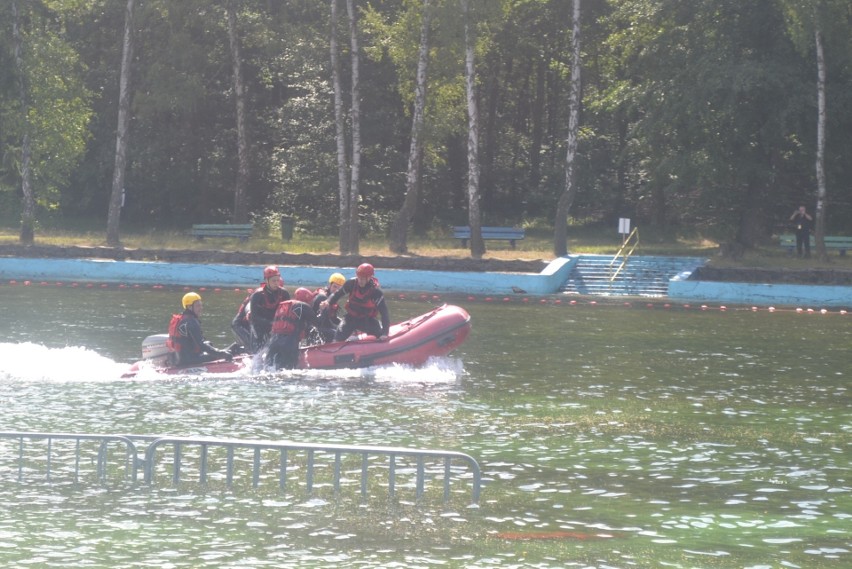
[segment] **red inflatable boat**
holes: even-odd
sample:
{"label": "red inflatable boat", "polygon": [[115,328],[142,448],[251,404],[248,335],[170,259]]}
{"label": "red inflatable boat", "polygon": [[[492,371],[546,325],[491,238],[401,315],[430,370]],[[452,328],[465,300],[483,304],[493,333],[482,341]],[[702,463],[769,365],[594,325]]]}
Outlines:
{"label": "red inflatable boat", "polygon": [[[426,313],[391,326],[388,340],[381,341],[369,336],[363,336],[347,341],[304,347],[300,349],[299,369],[330,369],[359,368],[392,364],[402,364],[416,367],[425,364],[429,358],[447,356],[465,341],[471,329],[470,316],[463,308],[452,305],[443,305]],[[156,334],[145,339],[142,346],[143,360],[136,363],[122,377],[133,378],[143,369],[153,369],[158,373],[170,375],[226,374],[239,372],[252,364],[252,355],[236,356],[233,361],[219,360],[193,366],[168,367],[167,334]]]}

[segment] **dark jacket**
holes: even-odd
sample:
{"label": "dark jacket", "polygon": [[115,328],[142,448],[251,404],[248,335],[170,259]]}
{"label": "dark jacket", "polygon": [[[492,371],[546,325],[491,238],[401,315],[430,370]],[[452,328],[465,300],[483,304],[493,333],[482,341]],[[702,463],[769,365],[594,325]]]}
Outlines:
{"label": "dark jacket", "polygon": [[344,294],[349,295],[346,305],[346,316],[362,319],[381,317],[381,323],[382,335],[388,335],[390,326],[389,312],[381,289],[376,279],[371,277],[367,282],[366,286],[360,287],[356,278],[348,279],[340,289],[329,297],[328,301],[329,305],[335,305]]}
{"label": "dark jacket", "polygon": [[279,303],[290,299],[290,295],[285,289],[281,288],[274,291],[270,290],[265,283],[261,287],[256,290],[251,296],[249,304],[250,306],[249,315],[253,336],[261,343],[267,339],[270,333],[273,319]]}

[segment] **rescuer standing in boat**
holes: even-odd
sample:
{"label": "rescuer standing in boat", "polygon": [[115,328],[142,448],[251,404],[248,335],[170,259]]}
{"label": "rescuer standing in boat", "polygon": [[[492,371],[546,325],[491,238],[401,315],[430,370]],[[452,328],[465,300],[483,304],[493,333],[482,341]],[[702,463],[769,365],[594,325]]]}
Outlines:
{"label": "rescuer standing in boat", "polygon": [[209,362],[221,359],[232,360],[232,354],[217,349],[204,339],[200,322],[200,317],[203,310],[202,296],[194,292],[189,292],[182,297],[183,313],[173,315],[169,327],[168,347],[177,354],[177,365],[183,366]]}
{"label": "rescuer standing in boat", "polygon": [[265,362],[267,366],[273,367],[277,370],[295,368],[299,358],[299,345],[309,326],[315,326],[319,323],[317,315],[311,305],[314,295],[308,288],[300,287],[294,293],[294,299],[281,302],[275,313],[271,328],[271,338]]}
{"label": "rescuer standing in boat", "polygon": [[320,309],[325,310],[330,305],[335,305],[343,294],[349,294],[345,308],[346,312],[335,334],[334,341],[345,341],[353,332],[358,331],[372,335],[381,340],[386,340],[389,333],[390,321],[389,312],[381,289],[377,280],[374,276],[374,267],[367,262],[357,266],[355,278],[347,280],[340,289],[335,292],[326,300],[320,303]]}
{"label": "rescuer standing in boat", "polygon": [[251,296],[248,309],[251,328],[251,340],[250,353],[257,353],[268,341],[277,306],[282,302],[290,299],[290,295],[283,287],[284,282],[277,267],[269,266],[263,270],[264,283]]}

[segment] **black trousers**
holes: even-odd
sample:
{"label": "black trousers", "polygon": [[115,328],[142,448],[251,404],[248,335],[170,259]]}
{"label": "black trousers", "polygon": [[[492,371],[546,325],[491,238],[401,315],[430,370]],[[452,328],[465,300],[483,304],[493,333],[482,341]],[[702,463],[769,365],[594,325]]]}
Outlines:
{"label": "black trousers", "polygon": [[803,248],[806,257],[810,257],[810,231],[796,231],[796,244],[797,252],[798,256],[802,256]]}
{"label": "black trousers", "polygon": [[272,367],[277,370],[286,369],[293,369],[298,365],[299,351],[299,334],[291,334],[287,335],[273,334],[269,346],[265,362],[268,367]]}
{"label": "black trousers", "polygon": [[377,338],[382,334],[382,327],[380,321],[374,318],[362,318],[354,317],[350,315],[346,315],[342,319],[334,338],[335,341],[345,341],[353,332],[358,331],[374,336]]}

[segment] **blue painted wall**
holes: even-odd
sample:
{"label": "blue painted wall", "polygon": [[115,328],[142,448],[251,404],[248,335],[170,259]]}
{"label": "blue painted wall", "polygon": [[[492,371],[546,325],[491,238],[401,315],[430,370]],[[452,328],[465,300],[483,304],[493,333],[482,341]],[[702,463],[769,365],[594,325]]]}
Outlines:
{"label": "blue painted wall", "polygon": [[[52,259],[0,258],[0,281],[88,282],[175,285],[198,287],[203,286],[253,287],[261,283],[263,266],[216,264],[197,264],[83,259]],[[385,269],[377,269],[377,277],[384,289],[398,291],[508,295],[520,290],[529,295],[557,294],[577,259],[576,255],[555,259],[540,273],[447,272]],[[690,273],[682,273],[669,282],[668,299],[680,302],[775,306],[852,308],[852,287],[778,284],[763,284],[699,281],[688,280]],[[325,283],[332,272],[340,272],[349,277],[354,276],[354,269],[337,267],[289,266],[280,267],[287,287],[307,286],[315,287]]]}
{"label": "blue painted wall", "polygon": [[789,306],[807,308],[852,308],[852,286],[832,286],[746,283],[700,281],[691,281],[676,278],[669,282],[668,295],[670,299],[681,302],[708,302],[716,304],[739,304],[759,306]]}
{"label": "blue painted wall", "polygon": [[[223,264],[197,264],[83,259],[51,259],[1,258],[0,263],[0,280],[7,281],[89,282],[163,285],[256,287],[262,280],[263,266],[246,266]],[[545,295],[557,292],[576,260],[568,256],[553,261],[540,274],[524,273],[449,272],[387,269],[378,269],[376,275],[384,289],[397,291],[452,292],[475,294],[512,294],[516,288],[532,295]],[[340,272],[349,278],[354,276],[353,268],[279,265],[287,287],[305,286],[316,287],[326,283],[330,273]]]}

